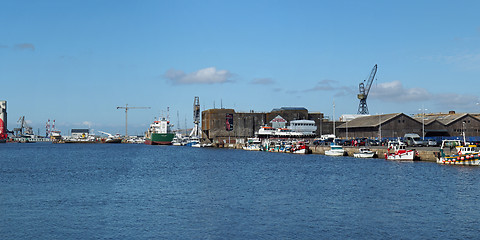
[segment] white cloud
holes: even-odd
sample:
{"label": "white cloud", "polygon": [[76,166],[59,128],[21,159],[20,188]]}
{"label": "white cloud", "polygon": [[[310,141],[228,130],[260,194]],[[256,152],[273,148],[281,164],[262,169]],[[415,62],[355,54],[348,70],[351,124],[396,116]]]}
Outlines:
{"label": "white cloud", "polygon": [[82,122],[82,125],[87,126],[89,127],[93,125],[93,123],[89,121],[86,121]]}
{"label": "white cloud", "polygon": [[441,111],[453,110],[466,111],[478,111],[477,103],[479,102],[479,96],[455,93],[432,93],[425,89],[421,88],[405,88],[400,81],[394,81],[379,84],[371,89],[369,96],[369,98],[374,98],[386,102],[393,102],[399,104],[421,102],[429,102],[436,106],[437,109],[441,109]]}
{"label": "white cloud", "polygon": [[432,98],[432,94],[425,89],[421,88],[404,88],[402,83],[399,81],[394,81],[392,82],[381,83],[371,88],[369,95],[370,98],[374,98],[379,99],[383,101],[396,102],[404,102],[423,101],[428,100]]}
{"label": "white cloud", "polygon": [[208,84],[223,83],[231,81],[232,74],[226,70],[218,70],[214,67],[205,68],[191,73],[186,74],[186,73],[180,70],[171,69],[167,71],[164,75],[164,77],[176,84]]}
{"label": "white cloud", "polygon": [[478,104],[479,100],[478,96],[469,95],[453,93],[446,93],[442,94],[437,94],[435,103],[437,106],[443,109],[467,111],[473,111],[477,112],[478,111],[478,107],[477,102]]}

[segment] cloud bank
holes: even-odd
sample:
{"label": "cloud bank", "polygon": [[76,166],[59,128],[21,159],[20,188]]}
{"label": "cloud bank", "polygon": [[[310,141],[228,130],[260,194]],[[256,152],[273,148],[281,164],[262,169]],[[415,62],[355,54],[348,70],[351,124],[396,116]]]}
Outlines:
{"label": "cloud bank", "polygon": [[326,79],[320,81],[312,88],[306,90],[303,92],[322,91],[327,91],[334,92],[334,96],[338,97],[339,96],[343,96],[355,94],[355,89],[351,87],[345,86],[340,85],[340,82],[333,80]]}
{"label": "cloud bank", "polygon": [[273,79],[269,78],[258,78],[254,79],[251,83],[253,84],[264,85],[274,84],[276,82]]}
{"label": "cloud bank", "polygon": [[423,88],[407,88],[399,81],[394,81],[392,82],[381,83],[371,89],[369,96],[369,98],[372,98],[387,102],[401,103],[422,102],[431,102],[440,109],[452,109],[467,110],[477,108],[476,105],[479,101],[479,97],[474,95],[451,93],[432,93]]}
{"label": "cloud bank", "polygon": [[231,79],[232,75],[229,71],[225,70],[218,70],[214,67],[208,67],[210,68],[205,68],[188,74],[180,70],[171,69],[167,71],[164,75],[165,78],[169,80],[175,84],[209,84],[224,83],[232,81]]}
{"label": "cloud bank", "polygon": [[19,50],[28,50],[35,51],[35,46],[33,44],[27,43],[23,43],[19,44],[16,44],[14,47],[14,49]]}
{"label": "cloud bank", "polygon": [[429,100],[434,96],[425,89],[421,88],[405,88],[400,81],[394,81],[392,82],[379,83],[377,86],[371,88],[369,95],[369,97],[374,98],[380,99],[384,101],[395,102],[407,102]]}

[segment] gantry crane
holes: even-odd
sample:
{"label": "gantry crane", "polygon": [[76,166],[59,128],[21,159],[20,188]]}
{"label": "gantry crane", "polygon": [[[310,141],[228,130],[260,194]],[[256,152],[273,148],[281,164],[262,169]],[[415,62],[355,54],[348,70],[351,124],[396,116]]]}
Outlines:
{"label": "gantry crane", "polygon": [[[358,114],[365,114],[363,115],[369,114],[369,113],[366,100],[367,100],[368,95],[375,76],[377,69],[377,65],[376,63],[372,70],[368,79],[363,82],[359,84],[359,94],[357,95],[360,100],[359,106],[358,109]],[[366,85],[364,85],[364,82],[366,82]]]}
{"label": "gantry crane", "polygon": [[128,110],[131,109],[150,109],[150,107],[129,107],[127,103],[124,108],[123,106],[121,107],[117,107],[117,109],[125,109],[125,137],[128,137]]}
{"label": "gantry crane", "polygon": [[200,110],[199,97],[195,95],[194,99],[193,112],[194,126],[190,134],[190,138],[191,137],[199,138],[200,136],[200,114]]}

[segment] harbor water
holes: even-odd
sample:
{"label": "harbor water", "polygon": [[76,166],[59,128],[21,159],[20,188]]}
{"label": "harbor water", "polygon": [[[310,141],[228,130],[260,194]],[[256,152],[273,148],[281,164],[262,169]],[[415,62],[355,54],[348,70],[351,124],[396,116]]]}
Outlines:
{"label": "harbor water", "polygon": [[34,143],[30,144],[8,143],[0,146],[0,239],[313,239],[476,239],[479,233],[480,205],[478,201],[480,193],[480,167],[445,166],[429,162],[398,162],[381,159],[357,159],[349,157],[329,157],[322,155],[301,155],[224,149],[122,144],[64,144]]}

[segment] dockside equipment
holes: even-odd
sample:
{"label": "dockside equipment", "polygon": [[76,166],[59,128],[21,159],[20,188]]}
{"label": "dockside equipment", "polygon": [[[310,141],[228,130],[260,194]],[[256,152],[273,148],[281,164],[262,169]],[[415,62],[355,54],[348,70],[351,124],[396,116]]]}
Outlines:
{"label": "dockside equipment", "polygon": [[[372,70],[368,79],[364,80],[364,82],[360,83],[359,86],[359,93],[357,96],[360,101],[358,109],[358,114],[362,114],[366,115],[369,114],[369,113],[366,100],[367,100],[368,95],[374,78],[376,74],[377,69],[377,65],[376,63]],[[366,82],[366,85],[363,83]]]}

